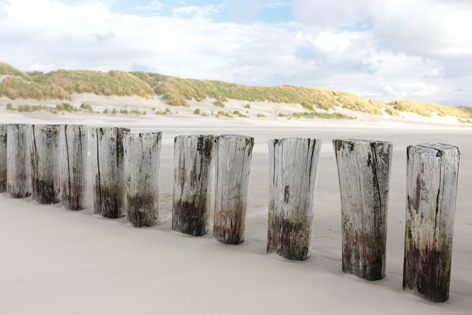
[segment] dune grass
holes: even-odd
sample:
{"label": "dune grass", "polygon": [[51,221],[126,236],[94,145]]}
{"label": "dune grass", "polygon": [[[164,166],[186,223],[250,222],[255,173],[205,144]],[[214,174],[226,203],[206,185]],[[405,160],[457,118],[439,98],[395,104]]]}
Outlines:
{"label": "dune grass", "polygon": [[434,113],[438,113],[439,116],[454,116],[460,118],[468,119],[472,118],[472,109],[467,107],[443,106],[430,103],[425,103],[407,100],[396,100],[386,104],[392,106],[395,110],[413,113],[426,117],[430,117],[434,115]]}
{"label": "dune grass", "polygon": [[4,79],[0,84],[0,96],[5,96],[13,100],[20,98],[30,98],[38,100],[45,100],[49,98],[54,99],[66,100],[70,100],[70,96],[65,90],[58,86],[54,84],[53,85],[32,83],[16,77],[12,76]]}
{"label": "dune grass", "polygon": [[364,98],[350,93],[344,92],[334,92],[336,96],[339,103],[343,104],[343,107],[351,110],[358,111],[366,113],[373,115],[379,115],[379,116],[383,114],[381,109],[385,108],[385,105],[379,102],[371,100],[367,100]]}
{"label": "dune grass", "polygon": [[29,82],[33,82],[32,78],[26,73],[19,70],[7,63],[0,62],[0,75],[6,75],[19,76],[23,78],[25,80]]}
{"label": "dune grass", "polygon": [[50,72],[46,74],[39,74],[34,76],[34,82],[42,84],[55,85],[62,88],[69,93],[77,92],[78,93],[94,93],[97,95],[113,96],[111,95],[124,96],[128,96],[137,95],[143,97],[154,96],[153,90],[143,81],[131,74],[123,71],[117,71],[113,70],[106,73],[97,71],[65,70],[59,70]]}

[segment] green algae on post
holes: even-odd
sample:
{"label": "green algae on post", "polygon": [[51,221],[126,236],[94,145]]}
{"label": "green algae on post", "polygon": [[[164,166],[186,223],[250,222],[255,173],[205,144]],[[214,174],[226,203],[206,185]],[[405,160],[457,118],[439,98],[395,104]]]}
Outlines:
{"label": "green algae on post", "polygon": [[293,260],[307,260],[311,254],[311,243],[316,181],[322,140],[306,138],[286,138],[269,140],[269,214],[268,231],[267,252],[274,252],[283,257]]}
{"label": "green algae on post", "polygon": [[207,234],[209,230],[209,222],[210,214],[214,207],[213,190],[214,178],[214,156],[217,138],[213,135],[181,135],[174,138],[174,176],[173,197],[172,220],[172,230],[195,236],[201,236]]}
{"label": "green algae on post", "polygon": [[160,157],[162,132],[149,132],[147,133],[130,134],[124,136],[125,165],[126,187],[126,195],[127,201],[126,205],[128,220],[134,227],[152,226],[158,223],[159,203],[159,175]]}
{"label": "green algae on post", "polygon": [[88,128],[83,125],[61,125],[60,138],[61,178],[61,197],[63,205],[70,210],[81,210],[86,208],[87,204],[87,164],[88,142]]}
{"label": "green algae on post", "polygon": [[334,139],[333,143],[336,157],[341,197],[342,227],[342,266],[343,272],[352,274],[367,280],[378,280],[385,277],[386,244],[387,234],[387,219],[390,175],[391,169],[393,146],[392,142],[349,139],[350,140]]}
{"label": "green algae on post", "polygon": [[449,298],[454,220],[455,213],[460,159],[460,153],[457,147],[445,144],[432,143],[407,147],[407,199],[405,229],[405,245],[403,277],[403,289],[412,291],[428,300],[435,302],[446,302]]}

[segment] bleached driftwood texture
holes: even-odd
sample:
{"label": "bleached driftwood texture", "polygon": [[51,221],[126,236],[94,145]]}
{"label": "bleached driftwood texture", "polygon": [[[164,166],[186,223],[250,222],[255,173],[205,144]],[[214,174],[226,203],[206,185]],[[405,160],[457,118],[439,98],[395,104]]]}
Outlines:
{"label": "bleached driftwood texture", "polygon": [[407,147],[407,186],[406,191],[407,195],[403,284],[403,289],[409,289],[428,300],[436,302],[446,302],[449,298],[454,218],[455,214],[460,156],[459,148],[450,145],[433,143]]}
{"label": "bleached driftwood texture", "polygon": [[322,140],[306,138],[286,138],[269,140],[269,212],[268,233],[267,252],[275,252],[279,255],[292,260],[307,260],[311,254],[311,248],[312,228],[318,163]]}
{"label": "bleached driftwood texture", "polygon": [[24,198],[30,196],[32,191],[30,156],[28,144],[28,138],[31,132],[31,124],[9,124],[7,129],[7,189],[11,196],[15,198]]}
{"label": "bleached driftwood texture", "polygon": [[6,192],[7,190],[7,125],[5,124],[0,124],[0,193]]}
{"label": "bleached driftwood texture", "polygon": [[83,125],[61,125],[60,140],[61,177],[61,196],[62,204],[67,208],[71,210],[81,210],[86,208],[87,204],[87,164],[88,142],[88,128]]}
{"label": "bleached driftwood texture", "polygon": [[129,134],[124,137],[125,163],[127,207],[127,212],[128,220],[134,227],[150,226],[154,225],[158,222],[159,203],[159,170],[162,132],[148,132],[150,133]]}
{"label": "bleached driftwood texture", "polygon": [[91,145],[90,149],[91,153],[92,180],[93,186],[94,213],[109,218],[119,218],[126,215],[125,199],[126,197],[126,187],[124,167],[124,158],[123,139],[124,135],[129,134],[129,129],[125,128],[109,127],[90,127],[91,139]]}
{"label": "bleached driftwood texture", "polygon": [[209,224],[210,212],[213,208],[214,202],[212,194],[213,190],[213,169],[214,154],[216,146],[216,137],[212,135],[183,135],[175,137],[174,142],[174,175],[173,198],[172,225],[172,229],[179,232],[196,236],[205,235],[209,230]]}
{"label": "bleached driftwood texture", "polygon": [[216,239],[221,242],[227,244],[239,244],[244,241],[245,229],[245,222],[247,203],[247,198],[252,151],[254,144],[254,138],[246,136],[234,135],[223,135],[218,137],[217,141],[215,185],[216,185],[215,198],[215,210],[213,234]]}
{"label": "bleached driftwood texture", "polygon": [[367,280],[378,280],[385,277],[386,244],[387,234],[387,220],[389,185],[393,146],[392,142],[361,140],[350,140],[334,139],[333,143],[336,156],[341,197],[342,225],[342,267],[344,272],[353,274]]}
{"label": "bleached driftwood texture", "polygon": [[60,183],[60,125],[35,124],[31,126],[31,134],[29,144],[31,168],[32,192],[33,199],[42,204],[53,204],[61,202]]}

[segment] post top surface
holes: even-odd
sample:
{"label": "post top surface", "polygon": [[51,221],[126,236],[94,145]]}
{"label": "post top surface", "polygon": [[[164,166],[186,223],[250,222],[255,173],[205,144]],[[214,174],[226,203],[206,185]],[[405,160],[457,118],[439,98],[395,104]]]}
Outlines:
{"label": "post top surface", "polygon": [[447,151],[457,151],[459,155],[460,153],[459,148],[455,146],[449,144],[439,143],[421,143],[423,144],[414,145],[410,145],[409,148],[412,147],[414,147],[418,149],[423,148],[421,149],[426,149],[430,150],[446,152]]}
{"label": "post top surface", "polygon": [[355,144],[356,143],[366,143],[370,144],[374,143],[383,144],[392,144],[392,142],[388,141],[377,140],[359,139],[332,139],[333,143],[337,141],[342,141],[342,142]]}

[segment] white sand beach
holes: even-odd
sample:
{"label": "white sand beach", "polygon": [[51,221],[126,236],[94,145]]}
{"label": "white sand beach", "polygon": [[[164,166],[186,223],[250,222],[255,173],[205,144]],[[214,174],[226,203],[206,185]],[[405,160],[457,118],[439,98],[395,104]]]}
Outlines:
{"label": "white sand beach", "polygon": [[[12,199],[4,193],[0,198],[0,314],[291,314],[472,314],[472,213],[470,192],[472,188],[472,129],[440,117],[425,119],[402,118],[378,117],[356,113],[359,118],[354,121],[309,119],[289,120],[275,117],[275,111],[303,111],[284,104],[269,107],[251,103],[252,113],[265,111],[267,118],[234,119],[196,116],[192,114],[196,106],[206,111],[219,110],[214,105],[191,102],[192,108],[172,108],[180,114],[170,116],[149,115],[136,117],[120,115],[28,113],[8,112],[0,105],[0,123],[73,123],[129,127],[133,132],[148,131],[162,131],[163,142],[161,155],[159,224],[149,228],[132,228],[126,219],[106,219],[93,214],[91,176],[89,167],[88,206],[86,210],[74,212],[56,205],[40,205],[28,199]],[[173,137],[184,134],[223,134],[227,133],[255,136],[255,141],[250,178],[245,243],[236,246],[220,244],[209,235],[196,238],[171,231],[173,152]],[[450,299],[445,303],[432,303],[402,290],[403,250],[405,219],[406,145],[439,141],[458,146],[461,152],[461,161],[455,223]],[[334,151],[330,140],[335,138],[356,138],[393,141],[394,149],[390,188],[387,247],[387,275],[383,280],[368,282],[341,271],[341,217],[339,189]],[[268,202],[268,138],[310,137],[323,139],[316,194],[312,256],[304,262],[289,261],[274,254],[266,255]],[[93,95],[81,95],[82,99],[74,99],[76,103],[88,102],[101,111],[109,106],[104,99],[93,99]],[[148,100],[138,104],[140,110],[155,107],[159,110],[167,107],[158,100]],[[231,101],[224,110],[241,110],[246,102]],[[132,100],[123,99],[119,106],[132,105]]]}

